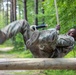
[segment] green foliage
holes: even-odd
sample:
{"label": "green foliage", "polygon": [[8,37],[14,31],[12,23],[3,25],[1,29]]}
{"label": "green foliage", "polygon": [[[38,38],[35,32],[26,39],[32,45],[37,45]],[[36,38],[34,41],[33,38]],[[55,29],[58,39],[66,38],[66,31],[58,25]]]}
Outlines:
{"label": "green foliage", "polygon": [[[17,51],[24,50],[25,48],[24,48],[24,41],[22,35],[20,33],[16,35],[16,37],[15,37],[15,41],[12,42],[14,43],[14,50],[17,50]],[[15,43],[14,42],[15,42]]]}
{"label": "green foliage", "polygon": [[3,12],[4,11],[0,12],[0,28],[4,27],[6,23],[5,22]]}
{"label": "green foliage", "polygon": [[[34,0],[27,0],[27,11],[28,21],[30,25],[34,24],[35,15],[34,8]],[[28,11],[28,9],[29,9],[29,10]]]}
{"label": "green foliage", "polygon": [[26,50],[22,52],[21,51],[18,57],[19,58],[33,58],[32,53],[28,50]]}
{"label": "green foliage", "polygon": [[60,18],[60,22],[62,29],[61,29],[63,33],[63,29],[64,31],[65,29],[64,33],[65,32],[69,29],[74,25],[75,25],[76,21],[75,22],[76,15],[75,17],[76,13],[75,15],[76,9],[75,11],[76,5],[75,6],[76,1],[75,0],[71,1],[73,0],[70,1],[66,0],[67,1],[60,0],[62,1],[59,0],[58,3],[59,14]]}
{"label": "green foliage", "polygon": [[[11,54],[15,55],[16,58],[33,58],[33,56],[31,52],[29,51],[31,50],[20,50],[12,49],[11,51],[7,51],[6,54],[10,54],[13,55]],[[2,53],[1,51],[0,53]]]}
{"label": "green foliage", "polygon": [[48,75],[75,75],[76,73],[76,71],[70,70],[45,70],[45,74]]}
{"label": "green foliage", "polygon": [[[27,11],[28,21],[30,25],[34,24],[34,21],[35,17],[38,17],[38,23],[41,24],[42,22],[42,18],[46,19],[45,20],[45,23],[48,24],[48,28],[55,27],[57,23],[56,20],[56,13],[55,9],[54,0],[46,0],[43,2],[40,1],[42,0],[38,0],[39,2],[39,6],[37,7],[39,7],[38,11],[39,9],[38,15],[35,15],[34,8],[34,0],[27,0]],[[59,17],[61,28],[60,33],[66,33],[71,27],[76,26],[75,23],[76,25],[76,0],[57,0],[58,11]],[[30,51],[29,50],[25,50],[24,45],[24,43],[23,38],[21,34],[19,34],[15,37],[16,41],[15,43],[14,47],[15,46],[14,50],[13,50],[10,52],[7,53],[13,54],[11,53],[17,54],[17,57],[26,58],[31,58],[33,57]],[[48,75],[75,75],[76,73],[75,71],[71,70],[67,71],[69,70],[45,70],[45,74]],[[18,17],[18,19],[22,19],[24,18],[23,9],[24,5],[23,7],[23,2],[22,0],[18,0],[17,3],[17,4],[19,7],[20,12],[23,12],[17,15]],[[0,12],[0,28],[4,27],[6,18],[5,19],[4,21],[3,12],[4,11]],[[65,58],[76,57],[76,48],[74,48],[74,51],[72,51],[65,56]],[[42,14],[42,9],[44,9],[44,14]],[[20,17],[22,18],[19,18]]]}

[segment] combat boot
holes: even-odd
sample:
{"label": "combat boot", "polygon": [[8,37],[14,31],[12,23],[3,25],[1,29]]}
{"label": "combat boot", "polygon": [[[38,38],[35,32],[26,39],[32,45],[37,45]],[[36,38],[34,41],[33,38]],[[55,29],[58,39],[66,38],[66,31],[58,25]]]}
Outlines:
{"label": "combat boot", "polygon": [[0,44],[4,43],[6,39],[6,37],[5,33],[3,33],[0,29]]}

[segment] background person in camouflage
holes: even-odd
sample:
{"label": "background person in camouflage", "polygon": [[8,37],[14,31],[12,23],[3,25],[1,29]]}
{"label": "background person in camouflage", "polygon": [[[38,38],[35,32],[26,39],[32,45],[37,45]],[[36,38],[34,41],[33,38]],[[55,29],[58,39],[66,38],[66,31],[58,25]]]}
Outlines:
{"label": "background person in camouflage", "polygon": [[[6,40],[14,36],[18,33],[20,32],[23,36],[23,38],[27,48],[31,51],[34,57],[39,58],[55,58],[62,57],[72,50],[74,46],[74,43],[76,39],[76,29],[74,29],[74,28],[70,30],[67,34],[60,35],[56,32],[59,30],[60,30],[60,25],[57,25],[56,28],[52,28],[47,30],[44,30],[40,31],[36,29],[36,26],[32,26],[29,26],[28,22],[25,20],[18,20],[16,21],[15,21],[11,23],[5,27],[0,30],[0,44],[4,43]],[[34,27],[34,31],[33,28],[33,27]]]}

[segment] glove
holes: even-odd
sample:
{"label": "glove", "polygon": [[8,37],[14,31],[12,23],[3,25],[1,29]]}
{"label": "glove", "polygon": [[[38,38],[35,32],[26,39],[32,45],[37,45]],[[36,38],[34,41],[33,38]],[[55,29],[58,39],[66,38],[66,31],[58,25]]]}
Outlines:
{"label": "glove", "polygon": [[60,25],[57,25],[56,28],[56,30],[60,30]]}

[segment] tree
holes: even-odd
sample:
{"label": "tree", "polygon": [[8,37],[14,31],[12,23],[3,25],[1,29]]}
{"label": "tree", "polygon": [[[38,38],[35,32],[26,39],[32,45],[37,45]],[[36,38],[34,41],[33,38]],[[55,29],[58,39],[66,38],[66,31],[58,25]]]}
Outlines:
{"label": "tree", "polygon": [[34,0],[35,4],[35,15],[36,13],[35,21],[35,25],[38,25],[38,20],[37,16],[38,12],[38,0]]}
{"label": "tree", "polygon": [[7,26],[8,24],[8,14],[9,16],[8,11],[8,0],[7,1],[7,10],[6,14],[7,18]]}
{"label": "tree", "polygon": [[10,22],[15,21],[17,19],[16,12],[16,0],[11,0],[11,8],[10,15],[11,13],[10,18]]}
{"label": "tree", "polygon": [[[44,11],[43,2],[46,0],[42,0],[42,12],[44,15]],[[44,21],[44,16],[42,19],[42,24],[46,23]]]}
{"label": "tree", "polygon": [[27,0],[24,0],[24,17],[27,21]]}

